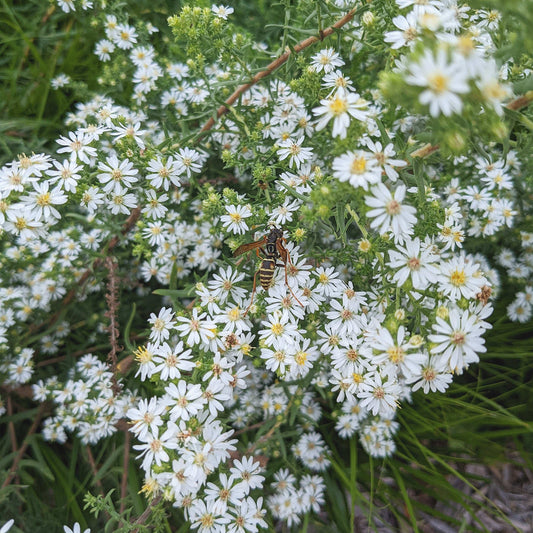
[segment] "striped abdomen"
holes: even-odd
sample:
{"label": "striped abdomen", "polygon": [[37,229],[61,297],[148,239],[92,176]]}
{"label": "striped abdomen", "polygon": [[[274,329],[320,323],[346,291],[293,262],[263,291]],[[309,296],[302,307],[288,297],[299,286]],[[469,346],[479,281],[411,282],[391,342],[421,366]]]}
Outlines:
{"label": "striped abdomen", "polygon": [[263,259],[259,271],[260,282],[263,289],[266,291],[269,289],[273,279],[276,266],[276,261],[268,259]]}

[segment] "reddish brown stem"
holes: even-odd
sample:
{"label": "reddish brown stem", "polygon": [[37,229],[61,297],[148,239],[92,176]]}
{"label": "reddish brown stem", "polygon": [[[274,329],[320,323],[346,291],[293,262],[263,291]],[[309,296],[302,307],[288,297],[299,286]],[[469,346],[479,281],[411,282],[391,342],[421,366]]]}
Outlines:
{"label": "reddish brown stem", "polygon": [[39,425],[43,415],[46,408],[46,404],[44,402],[40,407],[34,420],[21,446],[10,470],[9,471],[7,476],[3,483],[1,488],[4,488],[9,485],[15,476],[17,472],[18,466],[25,453],[26,450],[29,444],[30,437],[35,433]]}
{"label": "reddish brown stem", "polygon": [[292,53],[296,54],[315,43],[324,39],[349,22],[354,16],[357,10],[355,7],[331,26],[320,32],[318,36],[313,36],[306,39],[297,44],[292,50],[286,50],[283,54],[273,61],[263,70],[259,72],[248,82],[239,86],[227,100],[217,109],[216,116],[209,119],[201,129],[200,134],[207,132],[212,128],[218,118],[227,113],[230,108],[244,92],[256,84],[262,79],[270,75],[287,61]]}
{"label": "reddish brown stem", "polygon": [[93,475],[94,481],[99,490],[101,496],[104,497],[105,493],[104,494],[104,489],[101,481],[98,477],[98,469],[91,450],[87,444],[86,449],[88,459]]}
{"label": "reddish brown stem", "polygon": [[[134,523],[140,525],[145,523],[151,512],[153,507],[155,507],[161,500],[163,495],[159,495],[153,499],[145,510]],[[138,533],[139,529],[138,528],[132,531],[132,533]]]}

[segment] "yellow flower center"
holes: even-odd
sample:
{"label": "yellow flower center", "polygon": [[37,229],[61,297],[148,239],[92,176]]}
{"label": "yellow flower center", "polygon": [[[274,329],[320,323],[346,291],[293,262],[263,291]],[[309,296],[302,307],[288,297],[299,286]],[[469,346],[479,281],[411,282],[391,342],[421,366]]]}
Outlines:
{"label": "yellow flower center", "polygon": [[36,197],[36,201],[37,205],[42,206],[40,207],[45,206],[50,204],[50,200],[51,196],[49,192],[48,192],[41,194]]}
{"label": "yellow flower center", "polygon": [[283,333],[284,329],[283,325],[280,323],[275,323],[277,324],[273,324],[271,328],[272,333],[277,336],[281,335]]}
{"label": "yellow flower center", "polygon": [[365,172],[366,168],[366,159],[363,157],[356,157],[353,161],[350,169],[352,174],[361,174]]}
{"label": "yellow flower center", "polygon": [[448,86],[448,78],[440,73],[438,72],[428,76],[428,85],[433,91],[437,93],[441,93],[447,90]]}
{"label": "yellow flower center", "polygon": [[228,316],[231,321],[236,321],[240,319],[241,317],[240,309],[239,307],[235,307],[229,311]]}
{"label": "yellow flower center", "polygon": [[340,115],[346,112],[348,108],[347,104],[345,99],[341,98],[340,96],[336,96],[335,98],[330,101],[329,106],[330,111],[335,115]]}
{"label": "yellow flower center", "polygon": [[458,271],[460,270],[456,270],[451,274],[450,279],[451,283],[455,286],[463,286],[466,280],[466,275],[464,271],[465,270]]}
{"label": "yellow flower center", "polygon": [[304,365],[307,359],[308,355],[308,353],[307,352],[299,351],[295,356],[295,360],[298,365]]}
{"label": "yellow flower center", "polygon": [[405,357],[405,353],[403,349],[401,347],[397,346],[393,346],[387,350],[388,355],[391,362],[396,364],[404,361]]}

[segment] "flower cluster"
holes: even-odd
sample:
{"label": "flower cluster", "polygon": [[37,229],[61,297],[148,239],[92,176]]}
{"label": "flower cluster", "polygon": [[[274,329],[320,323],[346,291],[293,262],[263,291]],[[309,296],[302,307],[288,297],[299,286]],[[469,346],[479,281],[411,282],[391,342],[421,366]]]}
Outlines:
{"label": "flower cluster", "polygon": [[[526,321],[533,315],[533,233],[523,230],[528,220],[515,184],[524,179],[527,153],[501,145],[504,106],[510,98],[510,65],[495,64],[497,17],[454,2],[397,0],[397,15],[390,20],[391,3],[375,2],[345,26],[339,43],[304,51],[288,77],[280,70],[241,86],[215,122],[220,97],[232,82],[256,68],[249,51],[269,53],[266,45],[252,45],[240,34],[209,49],[211,35],[194,26],[194,47],[204,42],[206,55],[184,56],[187,46],[167,47],[149,22],[133,25],[122,13],[102,13],[95,53],[104,65],[100,93],[76,105],[53,154],[23,155],[0,168],[0,217],[2,255],[0,274],[0,373],[12,388],[32,381],[35,402],[53,401],[54,413],[44,424],[44,438],[64,443],[69,431],[89,445],[113,435],[121,418],[128,419],[148,496],[160,494],[182,512],[190,527],[203,533],[258,531],[275,519],[297,527],[306,513],[319,511],[324,501],[324,473],[334,461],[331,438],[357,439],[367,454],[380,459],[394,454],[402,429],[395,414],[417,394],[445,393],[455,377],[480,360],[497,295],[509,280],[518,288],[506,310],[511,320]],[[123,316],[101,305],[106,288],[103,256],[117,256],[118,279],[126,309],[125,344],[136,365],[108,365],[98,354],[98,343],[119,352],[113,332]],[[214,4],[211,9],[184,8],[174,22],[185,27],[197,15],[210,28],[231,29],[233,8]],[[79,360],[59,378],[38,372],[50,362],[39,358],[61,351]],[[385,61],[375,59],[372,42],[384,38],[390,47]],[[89,8],[93,2],[57,0],[63,11]],[[70,302],[78,284],[80,308],[64,314],[60,304]],[[118,95],[115,74],[120,71],[132,91]],[[51,83],[58,91],[71,82],[59,74]],[[485,243],[506,242],[495,254]],[[237,60],[231,47],[242,45],[243,54]],[[334,5],[348,11],[350,2],[337,1]],[[472,140],[460,131],[469,122]],[[81,351],[72,347],[86,333]]]}
{"label": "flower cluster", "polygon": [[45,380],[39,380],[33,387],[34,400],[42,402],[48,400],[55,404],[55,415],[46,419],[43,426],[43,437],[47,440],[63,443],[67,441],[67,432],[75,433],[84,444],[95,444],[100,440],[113,434],[117,431],[116,423],[124,417],[131,404],[136,401],[133,393],[128,391],[116,392],[122,389],[122,384],[114,381],[114,377],[107,364],[101,361],[95,355],[87,354],[76,363],[73,373],[66,382],[60,382],[57,377],[52,377]]}

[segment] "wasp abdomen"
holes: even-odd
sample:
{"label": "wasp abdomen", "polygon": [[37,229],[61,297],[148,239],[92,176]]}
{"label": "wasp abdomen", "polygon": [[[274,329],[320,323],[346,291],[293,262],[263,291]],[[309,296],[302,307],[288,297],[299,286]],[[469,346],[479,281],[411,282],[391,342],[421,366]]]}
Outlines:
{"label": "wasp abdomen", "polygon": [[260,281],[262,288],[266,291],[269,289],[273,279],[276,266],[276,260],[264,259],[259,270]]}

